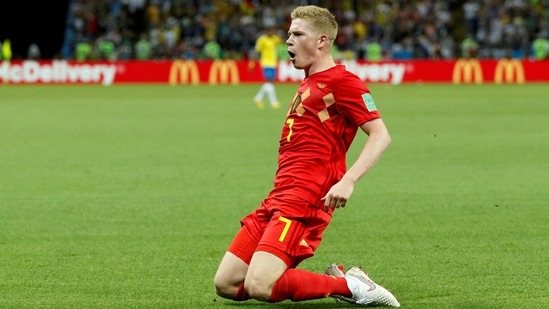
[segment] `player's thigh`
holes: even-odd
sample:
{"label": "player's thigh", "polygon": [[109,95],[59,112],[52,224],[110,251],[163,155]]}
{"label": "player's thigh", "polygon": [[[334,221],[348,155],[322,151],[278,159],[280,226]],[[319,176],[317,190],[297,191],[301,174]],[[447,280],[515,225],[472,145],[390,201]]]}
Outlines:
{"label": "player's thigh", "polygon": [[246,274],[248,270],[248,265],[241,259],[232,253],[227,251],[219,265],[218,269],[215,276],[214,283],[217,289],[227,289],[236,288],[240,286],[244,281]]}
{"label": "player's thigh", "polygon": [[257,299],[268,300],[275,282],[281,277],[288,267],[285,261],[270,252],[262,251],[258,251],[253,254],[244,283],[246,289],[251,296]]}

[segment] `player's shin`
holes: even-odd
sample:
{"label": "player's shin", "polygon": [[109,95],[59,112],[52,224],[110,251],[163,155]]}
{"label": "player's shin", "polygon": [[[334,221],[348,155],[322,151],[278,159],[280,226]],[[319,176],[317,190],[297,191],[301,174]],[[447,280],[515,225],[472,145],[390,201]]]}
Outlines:
{"label": "player's shin", "polygon": [[315,273],[304,270],[292,269],[288,269],[275,284],[269,301],[272,302],[278,302],[288,299],[294,301],[299,301],[323,298],[333,295],[351,296],[351,293],[344,278],[339,278]]}

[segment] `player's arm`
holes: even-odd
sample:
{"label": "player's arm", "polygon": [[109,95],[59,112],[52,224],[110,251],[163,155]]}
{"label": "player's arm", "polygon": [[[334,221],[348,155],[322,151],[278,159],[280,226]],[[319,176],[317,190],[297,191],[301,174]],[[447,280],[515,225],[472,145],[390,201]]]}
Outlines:
{"label": "player's arm", "polygon": [[255,67],[256,62],[260,60],[260,54],[262,46],[262,37],[259,37],[256,41],[254,48],[249,50],[248,56],[249,60],[248,65],[248,69],[251,70]]}
{"label": "player's arm", "polygon": [[254,56],[254,60],[257,60],[261,54],[263,48],[264,42],[263,43],[264,39],[263,36],[262,36],[257,39],[253,51],[252,49],[252,53]]}
{"label": "player's arm", "polygon": [[353,191],[355,183],[361,178],[375,165],[391,142],[391,137],[382,119],[378,118],[367,122],[360,126],[363,131],[369,136],[358,158],[345,174],[340,181],[331,188],[323,199],[326,207],[332,207],[337,208],[345,206]]}
{"label": "player's arm", "polygon": [[360,127],[368,136],[366,143],[357,160],[346,173],[343,178],[347,178],[353,182],[357,181],[373,167],[380,158],[391,142],[391,137],[382,119],[378,118],[365,123]]}

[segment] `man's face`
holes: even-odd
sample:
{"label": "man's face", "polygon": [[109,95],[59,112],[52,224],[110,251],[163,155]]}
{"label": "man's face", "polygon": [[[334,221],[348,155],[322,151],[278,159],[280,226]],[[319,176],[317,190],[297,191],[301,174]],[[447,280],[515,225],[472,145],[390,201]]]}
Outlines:
{"label": "man's face", "polygon": [[311,29],[311,25],[306,19],[293,19],[288,32],[289,37],[286,42],[291,61],[296,69],[307,69],[311,67],[317,55],[317,50],[319,37]]}

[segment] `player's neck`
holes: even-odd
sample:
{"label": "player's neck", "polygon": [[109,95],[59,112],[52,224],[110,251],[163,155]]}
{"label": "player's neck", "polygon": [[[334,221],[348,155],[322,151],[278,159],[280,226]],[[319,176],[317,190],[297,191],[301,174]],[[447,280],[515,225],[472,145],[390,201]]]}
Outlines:
{"label": "player's neck", "polygon": [[328,70],[329,69],[337,65],[331,56],[320,59],[312,65],[307,69],[305,71],[305,76],[307,77],[313,74]]}

